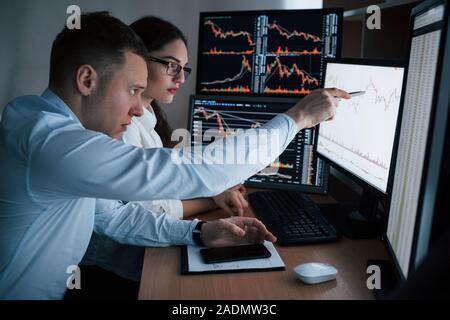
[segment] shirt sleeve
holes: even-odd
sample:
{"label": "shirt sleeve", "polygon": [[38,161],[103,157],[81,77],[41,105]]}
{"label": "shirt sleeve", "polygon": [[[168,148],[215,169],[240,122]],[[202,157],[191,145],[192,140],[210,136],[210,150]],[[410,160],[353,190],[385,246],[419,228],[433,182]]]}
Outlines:
{"label": "shirt sleeve", "polygon": [[154,214],[140,205],[135,203],[128,203],[124,206],[120,201],[101,199],[96,200],[94,231],[101,235],[105,235],[122,244],[141,246],[164,246],[184,244],[193,245],[192,232],[199,220],[180,220],[165,214],[159,215]]}
{"label": "shirt sleeve", "polygon": [[169,199],[163,200],[141,201],[137,202],[138,203],[148,210],[152,212],[158,216],[159,215],[164,214],[169,215],[176,219],[183,219],[183,206],[181,200]]}
{"label": "shirt sleeve", "polygon": [[[79,124],[63,123],[48,130],[43,134],[32,136],[29,144],[28,155],[27,189],[39,200],[44,201],[56,195],[61,198],[85,197],[131,201],[166,199],[184,199],[213,196],[243,181],[262,169],[277,158],[298,132],[297,124],[287,115],[280,114],[260,128],[246,131],[242,134],[221,139],[199,150],[189,148],[173,149],[160,148],[144,149],[124,144],[122,141],[112,139],[103,134],[82,128]],[[235,165],[220,161],[220,154],[227,156],[231,153],[240,157]],[[257,161],[252,161],[267,145],[271,146],[269,152],[265,152]],[[200,155],[203,161],[197,161]]]}

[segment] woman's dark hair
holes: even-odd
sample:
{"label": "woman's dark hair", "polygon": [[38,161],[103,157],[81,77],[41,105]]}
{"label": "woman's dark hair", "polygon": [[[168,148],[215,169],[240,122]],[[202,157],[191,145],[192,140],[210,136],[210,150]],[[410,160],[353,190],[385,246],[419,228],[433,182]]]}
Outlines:
{"label": "woman's dark hair", "polygon": [[142,41],[131,28],[118,19],[110,16],[108,12],[93,12],[80,15],[80,19],[81,25],[81,29],[69,29],[65,26],[61,32],[57,35],[53,43],[51,53],[50,64],[49,87],[57,87],[67,80],[73,78],[74,73],[78,67],[84,64],[89,64],[99,73],[100,77],[108,76],[111,71],[125,62],[125,51],[131,51],[146,60],[148,53]]}
{"label": "woman's dark hair", "polygon": [[[150,52],[162,49],[167,44],[175,40],[182,40],[187,47],[187,40],[181,30],[171,23],[158,17],[148,16],[135,21],[129,26],[135,31],[145,44],[147,50]],[[162,142],[165,147],[173,147],[176,142],[171,141],[171,137],[172,129],[168,123],[164,111],[159,107],[154,99],[151,104],[158,122],[155,127],[155,130],[161,138]]]}

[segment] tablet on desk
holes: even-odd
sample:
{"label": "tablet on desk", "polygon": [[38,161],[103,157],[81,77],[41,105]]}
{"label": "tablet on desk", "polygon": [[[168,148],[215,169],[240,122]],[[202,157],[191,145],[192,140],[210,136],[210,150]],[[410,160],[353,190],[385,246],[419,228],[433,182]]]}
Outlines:
{"label": "tablet on desk", "polygon": [[208,264],[227,262],[236,261],[256,259],[267,258],[271,257],[271,254],[267,248],[262,244],[253,244],[249,245],[244,245],[228,247],[207,248],[199,250],[204,262]]}
{"label": "tablet on desk", "polygon": [[[229,260],[222,262],[207,263],[206,264],[201,252],[204,248],[192,245],[193,246],[183,246],[181,249],[181,274],[185,275],[192,274],[199,274],[225,272],[273,271],[285,270],[285,265],[272,242],[266,241],[262,245],[269,251],[270,255],[266,252],[260,248],[253,249],[249,248],[239,248],[239,253],[231,254],[232,258],[230,259],[235,259],[239,256],[243,256],[245,259],[237,260]],[[225,257],[219,253],[216,257]],[[216,249],[226,249],[224,248],[213,248]],[[228,254],[226,258],[230,258]]]}

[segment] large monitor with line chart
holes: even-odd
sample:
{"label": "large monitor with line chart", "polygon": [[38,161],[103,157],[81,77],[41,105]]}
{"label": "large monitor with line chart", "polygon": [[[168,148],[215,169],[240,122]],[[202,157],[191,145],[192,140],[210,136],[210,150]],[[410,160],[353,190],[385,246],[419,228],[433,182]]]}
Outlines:
{"label": "large monitor with line chart", "polygon": [[357,178],[382,193],[386,195],[390,176],[393,155],[395,138],[397,133],[404,69],[401,64],[393,62],[382,62],[378,63],[365,60],[340,59],[328,62],[326,66],[325,87],[336,87],[351,92],[363,91],[362,95],[356,96],[349,100],[342,99],[339,103],[334,119],[320,124],[317,145],[317,153],[335,167]]}

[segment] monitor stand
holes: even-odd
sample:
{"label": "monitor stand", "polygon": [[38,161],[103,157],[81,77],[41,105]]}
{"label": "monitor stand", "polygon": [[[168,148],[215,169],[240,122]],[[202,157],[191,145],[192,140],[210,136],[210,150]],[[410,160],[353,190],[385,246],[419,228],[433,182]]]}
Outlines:
{"label": "monitor stand", "polygon": [[359,204],[359,209],[355,210],[355,204],[332,203],[330,204],[319,204],[323,214],[336,229],[345,236],[350,239],[360,239],[381,238],[383,227],[382,219],[377,219],[377,211],[378,199],[376,195],[368,190],[364,189]]}

